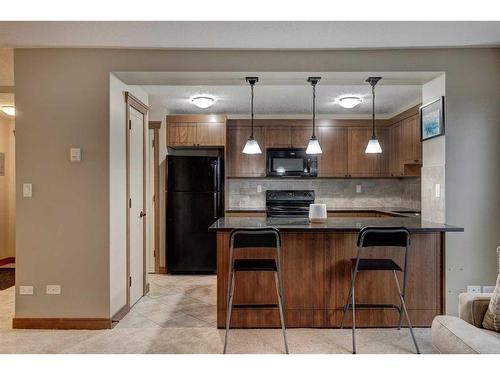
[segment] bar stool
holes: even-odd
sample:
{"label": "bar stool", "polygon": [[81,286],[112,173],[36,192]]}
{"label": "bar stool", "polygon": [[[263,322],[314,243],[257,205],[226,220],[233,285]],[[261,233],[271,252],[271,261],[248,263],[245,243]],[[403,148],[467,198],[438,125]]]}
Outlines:
{"label": "bar stool", "polygon": [[[410,234],[407,228],[401,227],[364,227],[358,235],[357,244],[358,249],[356,258],[351,259],[352,267],[352,271],[351,284],[347,301],[343,309],[343,314],[341,328],[343,328],[345,318],[347,310],[351,307],[352,313],[352,336],[353,354],[356,354],[355,337],[355,308],[368,309],[372,308],[379,309],[396,309],[399,313],[399,319],[398,330],[401,328],[403,311],[406,318],[411,336],[416,349],[417,354],[421,354],[415,337],[406,306],[405,300],[405,296],[407,277],[407,256],[410,243]],[[392,304],[355,304],[355,283],[358,272],[367,270],[376,271],[392,271],[400,300],[400,306]],[[391,259],[361,258],[363,251],[368,251],[367,247],[378,247],[380,246],[389,246],[404,249],[404,269]],[[403,289],[401,290],[397,276],[397,272],[403,272]]]}
{"label": "bar stool", "polygon": [[[283,287],[280,259],[281,236],[277,229],[270,227],[264,227],[262,228],[247,228],[243,229],[237,228],[232,230],[230,236],[229,265],[229,271],[227,301],[227,312],[224,351],[226,354],[232,309],[235,308],[263,308],[278,307],[279,311],[286,354],[289,353],[286,335]],[[233,301],[235,285],[235,276],[237,272],[274,272],[276,288],[278,299],[277,304],[237,304],[233,305]],[[239,248],[274,248],[276,252],[276,259],[234,259],[234,250]]]}

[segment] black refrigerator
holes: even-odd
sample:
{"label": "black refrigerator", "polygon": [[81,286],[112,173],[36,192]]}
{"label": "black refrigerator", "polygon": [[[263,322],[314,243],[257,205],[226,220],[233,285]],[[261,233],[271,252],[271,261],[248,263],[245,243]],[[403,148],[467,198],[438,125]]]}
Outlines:
{"label": "black refrigerator", "polygon": [[205,274],[212,274],[216,272],[216,241],[215,232],[208,232],[208,227],[219,218],[224,216],[224,165],[222,157],[202,156],[167,156],[167,221],[166,228],[167,248],[167,269],[169,273],[176,274],[196,273]]}

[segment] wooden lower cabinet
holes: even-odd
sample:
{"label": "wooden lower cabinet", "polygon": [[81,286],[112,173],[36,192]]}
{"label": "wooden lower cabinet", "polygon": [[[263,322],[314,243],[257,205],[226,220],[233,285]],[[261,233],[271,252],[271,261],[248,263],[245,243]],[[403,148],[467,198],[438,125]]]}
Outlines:
{"label": "wooden lower cabinet", "polygon": [[[286,321],[287,327],[339,327],[342,316],[342,306],[346,303],[351,277],[351,258],[356,257],[356,233],[302,232],[282,232],[282,265],[285,294]],[[433,318],[443,312],[442,233],[421,233],[413,234],[408,261],[409,266],[406,299],[409,312],[414,326],[430,326]],[[399,304],[392,272],[366,271],[359,273],[356,285],[356,302],[361,303],[390,303]],[[276,303],[277,297],[273,275],[269,273],[248,272],[238,274],[236,281],[234,303],[250,303],[265,304]],[[217,325],[220,329],[225,327],[228,276],[229,232],[217,232],[217,300],[218,316]],[[230,326],[243,328],[280,327],[279,312],[275,307],[266,309],[234,309]],[[393,327],[397,325],[398,315],[396,311],[386,310],[358,310],[356,321],[358,327]],[[402,251],[395,248],[381,248],[367,253],[362,257],[390,257],[402,265]],[[241,249],[235,256],[244,258],[255,257],[272,257],[274,253],[268,249]],[[350,312],[346,324],[351,324]]]}

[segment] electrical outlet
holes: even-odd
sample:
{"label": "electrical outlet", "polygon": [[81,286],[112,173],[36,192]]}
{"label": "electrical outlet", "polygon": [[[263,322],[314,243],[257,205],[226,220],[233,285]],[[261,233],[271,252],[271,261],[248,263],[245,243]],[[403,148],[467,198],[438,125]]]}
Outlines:
{"label": "electrical outlet", "polygon": [[362,186],[361,184],[357,184],[356,187],[356,193],[361,193],[362,191]]}
{"label": "electrical outlet", "polygon": [[441,194],[441,189],[440,184],[435,184],[435,196],[436,198],[440,198]]}
{"label": "electrical outlet", "polygon": [[47,285],[46,288],[46,294],[55,295],[61,294],[61,286],[59,285]]}
{"label": "electrical outlet", "polygon": [[257,185],[257,192],[260,193],[262,192],[262,185]]}
{"label": "electrical outlet", "polygon": [[481,293],[481,286],[479,285],[468,285],[467,288],[467,292],[470,293]]}
{"label": "electrical outlet", "polygon": [[483,286],[483,293],[493,293],[495,289],[495,286]]}
{"label": "electrical outlet", "polygon": [[27,197],[28,198],[32,197],[32,184],[30,183],[24,183],[23,186],[23,197]]}
{"label": "electrical outlet", "polygon": [[32,286],[20,286],[19,289],[19,294],[22,295],[33,295],[34,293],[34,287]]}

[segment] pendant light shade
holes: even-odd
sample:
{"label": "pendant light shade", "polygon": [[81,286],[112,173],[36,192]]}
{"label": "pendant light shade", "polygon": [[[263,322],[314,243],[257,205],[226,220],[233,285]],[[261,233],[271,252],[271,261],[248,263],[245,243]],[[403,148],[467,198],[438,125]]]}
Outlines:
{"label": "pendant light shade", "polygon": [[375,128],[375,86],[382,77],[370,77],[365,80],[372,86],[372,136],[367,145],[365,152],[367,154],[375,154],[382,153],[382,149],[379,142],[378,138],[376,137]]}
{"label": "pendant light shade", "polygon": [[245,154],[261,154],[262,152],[258,143],[253,136],[250,136],[247,141],[242,152]]}
{"label": "pendant light shade", "polygon": [[248,154],[261,154],[262,152],[258,143],[254,136],[253,130],[254,116],[254,86],[257,81],[258,83],[258,77],[246,77],[246,81],[250,84],[251,90],[251,134],[246,143],[241,153]]}
{"label": "pendant light shade", "polygon": [[306,154],[322,154],[322,150],[319,143],[318,139],[314,136],[309,140],[308,145],[306,150]]}
{"label": "pendant light shade", "polygon": [[311,154],[313,155],[318,154],[322,154],[322,150],[320,146],[319,141],[315,135],[315,111],[316,87],[317,83],[321,80],[321,77],[310,77],[306,80],[312,85],[313,90],[313,94],[312,117],[312,135],[310,139],[306,150],[306,154]]}
{"label": "pendant light shade", "polygon": [[382,150],[379,142],[377,138],[376,137],[370,139],[365,150],[365,153],[370,154],[382,153]]}

